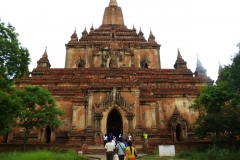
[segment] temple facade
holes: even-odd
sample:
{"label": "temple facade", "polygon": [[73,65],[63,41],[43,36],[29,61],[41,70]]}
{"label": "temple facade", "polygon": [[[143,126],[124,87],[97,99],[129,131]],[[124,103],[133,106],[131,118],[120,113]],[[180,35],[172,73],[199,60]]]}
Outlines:
{"label": "temple facade", "polygon": [[[173,69],[165,69],[161,68],[160,44],[156,42],[151,30],[148,39],[145,39],[144,34],[140,29],[138,33],[135,28],[129,29],[124,24],[124,19],[122,11],[116,0],[110,0],[108,7],[106,7],[103,16],[102,25],[98,28],[91,27],[89,31],[85,28],[80,37],[75,30],[71,36],[70,40],[66,45],[66,51],[65,68],[52,68],[48,56],[47,49],[37,63],[37,67],[27,76],[21,79],[16,79],[16,87],[22,88],[26,85],[40,85],[48,89],[56,99],[58,107],[65,110],[65,115],[59,118],[63,121],[63,125],[53,128],[47,127],[34,130],[30,133],[30,141],[41,142],[66,142],[67,145],[84,143],[97,145],[103,142],[102,138],[104,134],[112,133],[117,136],[121,133],[126,138],[129,133],[137,143],[143,142],[143,131],[149,133],[149,143],[170,143],[181,141],[190,141],[196,138],[192,131],[194,123],[199,114],[197,110],[192,110],[188,108],[196,97],[200,95],[200,88],[212,80],[206,75],[206,71],[198,58],[195,73],[187,68],[187,63],[182,57],[180,51],[176,52],[176,60]],[[14,128],[12,132],[8,137],[12,141],[21,139],[23,132],[21,128]]]}

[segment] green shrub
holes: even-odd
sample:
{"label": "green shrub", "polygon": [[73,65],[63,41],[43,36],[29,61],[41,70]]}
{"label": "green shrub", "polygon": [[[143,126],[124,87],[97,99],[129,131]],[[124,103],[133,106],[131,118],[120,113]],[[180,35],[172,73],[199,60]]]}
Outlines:
{"label": "green shrub", "polygon": [[177,153],[175,157],[179,158],[183,158],[192,157],[194,153],[193,154],[193,150],[185,150],[183,151],[179,151],[181,152]]}
{"label": "green shrub", "polygon": [[155,156],[159,155],[157,151],[153,151],[153,156]]}
{"label": "green shrub", "polygon": [[177,152],[176,153],[175,157],[161,157],[154,155],[148,155],[143,157],[139,157],[138,159],[149,160],[155,160],[159,159],[164,160],[170,160],[168,159],[175,160],[240,160],[240,150],[231,150],[227,148],[220,148],[215,145],[207,149],[206,148],[185,150]]}

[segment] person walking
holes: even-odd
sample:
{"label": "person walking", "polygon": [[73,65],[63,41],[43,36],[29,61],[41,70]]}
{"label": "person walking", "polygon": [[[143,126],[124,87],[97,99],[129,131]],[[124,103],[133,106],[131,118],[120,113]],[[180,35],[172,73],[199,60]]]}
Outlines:
{"label": "person walking", "polygon": [[130,133],[129,133],[128,137],[128,141],[131,141],[132,139],[132,137]]}
{"label": "person walking", "polygon": [[148,147],[148,135],[144,130],[143,138],[144,136],[144,141],[147,147]]}
{"label": "person walking", "polygon": [[125,147],[125,148],[128,147],[126,138],[124,141]]}
{"label": "person walking", "polygon": [[104,148],[107,142],[108,138],[107,134],[105,134],[103,138],[104,140]]}
{"label": "person walking", "polygon": [[119,138],[119,142],[116,146],[117,150],[117,152],[119,160],[124,160],[125,150],[125,144],[123,142],[123,138]]}
{"label": "person walking", "polygon": [[113,142],[112,144],[112,140],[110,137],[108,141],[110,142],[106,143],[105,147],[106,151],[106,160],[113,160],[115,146]]}
{"label": "person walking", "polygon": [[127,144],[128,142],[128,146],[125,150],[126,160],[136,160],[136,156],[137,154],[135,149],[132,145],[132,141],[128,141]]}

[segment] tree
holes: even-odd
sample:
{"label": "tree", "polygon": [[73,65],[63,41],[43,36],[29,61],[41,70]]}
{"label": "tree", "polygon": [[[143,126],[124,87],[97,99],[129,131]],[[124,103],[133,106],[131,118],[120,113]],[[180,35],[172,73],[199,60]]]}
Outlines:
{"label": "tree", "polygon": [[221,71],[218,79],[215,84],[211,84],[203,88],[202,89],[200,95],[194,102],[190,107],[190,108],[199,110],[199,116],[196,122],[196,127],[194,131],[198,136],[198,137],[202,138],[206,136],[208,132],[216,133],[216,138],[224,138],[229,140],[234,137],[240,135],[240,95],[239,90],[240,86],[239,81],[240,83],[240,53],[237,53],[232,60],[232,64],[224,67]]}
{"label": "tree", "polygon": [[7,91],[11,88],[12,84],[14,78],[20,78],[27,74],[28,70],[28,66],[30,63],[29,53],[27,49],[21,46],[21,44],[18,40],[18,33],[15,32],[15,29],[9,22],[7,26],[5,26],[5,23],[1,21],[1,18],[0,20],[0,89],[3,91]]}
{"label": "tree", "polygon": [[28,49],[24,48],[23,48],[18,40],[18,35],[15,31],[15,28],[9,23],[6,27],[4,21],[3,23],[0,18],[0,134],[6,134],[13,127],[11,126],[15,121],[15,120],[19,113],[19,110],[18,103],[16,103],[17,100],[14,95],[8,94],[13,91],[12,84],[13,86],[13,79],[16,78],[20,78],[24,76],[28,71],[28,66],[30,62]]}
{"label": "tree", "polygon": [[20,111],[19,108],[19,103],[18,103],[15,95],[13,94],[9,95],[9,94],[4,92],[0,90],[0,125],[0,134],[5,135],[8,131],[12,129],[12,125],[15,124],[16,120],[16,117],[18,117]]}
{"label": "tree", "polygon": [[62,121],[57,117],[64,114],[64,111],[61,109],[56,107],[56,103],[54,98],[47,89],[43,88],[39,86],[27,86],[22,90],[16,90],[15,94],[19,99],[21,107],[21,113],[19,116],[18,124],[17,125],[25,129],[24,143],[23,150],[25,151],[26,144],[28,135],[29,135],[29,132],[35,128],[42,128],[48,125],[52,128],[56,128],[58,125],[62,124]]}

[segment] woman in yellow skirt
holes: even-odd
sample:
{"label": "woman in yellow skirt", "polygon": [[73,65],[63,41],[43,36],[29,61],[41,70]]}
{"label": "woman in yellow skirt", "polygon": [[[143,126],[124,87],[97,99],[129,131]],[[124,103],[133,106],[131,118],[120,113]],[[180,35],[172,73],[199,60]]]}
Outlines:
{"label": "woman in yellow skirt", "polygon": [[135,154],[137,154],[135,149],[132,145],[132,141],[129,141],[127,142],[128,146],[125,150],[125,152],[126,160],[136,160]]}

